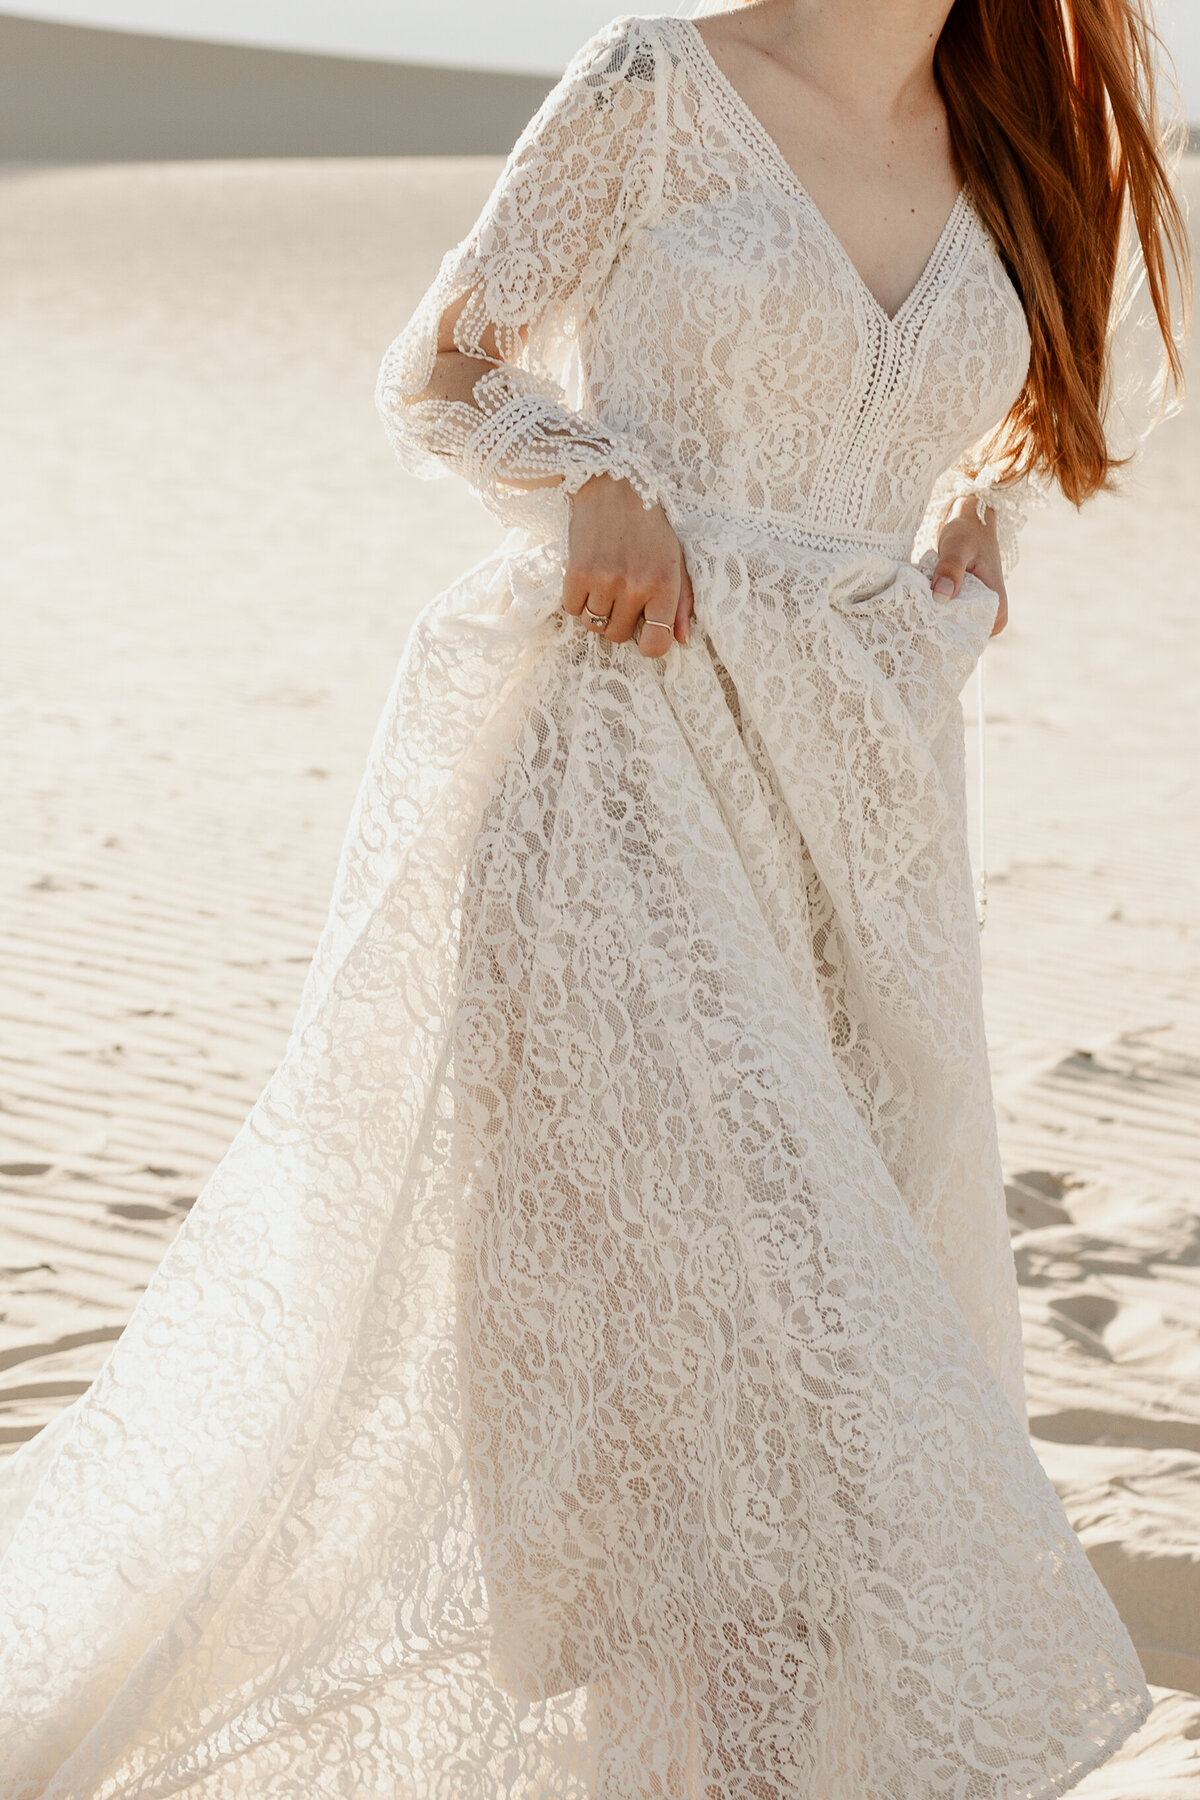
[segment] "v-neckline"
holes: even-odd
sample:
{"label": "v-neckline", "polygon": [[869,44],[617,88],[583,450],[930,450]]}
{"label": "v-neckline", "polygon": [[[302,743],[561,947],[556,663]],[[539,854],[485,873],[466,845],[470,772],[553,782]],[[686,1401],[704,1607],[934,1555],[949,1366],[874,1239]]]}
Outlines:
{"label": "v-neckline", "polygon": [[965,182],[961,185],[949,213],[929,255],[913,285],[893,314],[888,312],[868,284],[842,242],[784,154],[777,141],[714,58],[694,18],[672,14],[671,23],[685,27],[689,41],[695,46],[702,67],[738,114],[780,178],[803,203],[865,301],[888,329],[900,328],[911,309],[918,303],[940,270],[944,252],[970,199]]}

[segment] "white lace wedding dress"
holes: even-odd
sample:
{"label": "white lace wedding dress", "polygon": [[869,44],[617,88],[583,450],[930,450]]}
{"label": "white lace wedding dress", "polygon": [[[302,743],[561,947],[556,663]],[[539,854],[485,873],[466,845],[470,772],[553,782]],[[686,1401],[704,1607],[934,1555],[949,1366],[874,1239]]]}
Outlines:
{"label": "white lace wedding dress", "polygon": [[[480,217],[386,358],[379,399],[401,457],[422,476],[458,469],[513,528],[503,546],[424,607],[380,724],[287,1056],[204,1190],[93,1388],[0,1474],[7,1552],[0,1573],[0,1795],[6,1800],[373,1800],[1004,1800],[1057,1794],[1117,1747],[1149,1705],[1135,1653],[1031,1451],[1024,1418],[1018,1321],[981,1017],[979,953],[965,834],[960,689],[985,645],[997,599],[975,578],[950,602],[910,558],[963,451],[1003,415],[1022,384],[1030,346],[1019,298],[965,192],[904,305],[887,317],[690,19],[621,17],[587,41],[521,138]],[[693,640],[656,661],[595,638],[559,608],[570,492],[598,468],[626,474],[678,530],[696,593]],[[477,351],[490,325],[503,355],[470,404],[410,404],[429,378],[442,311],[469,293],[458,342]],[[557,472],[563,484],[522,491],[521,477]]]}

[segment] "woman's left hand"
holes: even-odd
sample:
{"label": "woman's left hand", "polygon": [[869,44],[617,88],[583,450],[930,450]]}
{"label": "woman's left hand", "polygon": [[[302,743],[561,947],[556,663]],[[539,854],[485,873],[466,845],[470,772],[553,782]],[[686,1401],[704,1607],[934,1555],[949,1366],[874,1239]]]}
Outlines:
{"label": "woman's left hand", "polygon": [[994,636],[1004,629],[1008,616],[1008,603],[1001,565],[995,511],[988,506],[986,525],[979,519],[975,497],[968,495],[955,501],[938,536],[938,562],[930,580],[934,591],[948,597],[958,596],[966,573],[972,573],[999,597],[998,611],[990,635]]}

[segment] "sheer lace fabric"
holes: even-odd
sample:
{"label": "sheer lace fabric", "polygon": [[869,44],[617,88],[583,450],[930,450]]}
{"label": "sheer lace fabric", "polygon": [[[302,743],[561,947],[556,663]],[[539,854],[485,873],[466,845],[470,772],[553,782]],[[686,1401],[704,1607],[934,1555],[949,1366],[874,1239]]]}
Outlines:
{"label": "sheer lace fabric", "polygon": [[[587,42],[520,140],[481,216],[385,359],[379,401],[401,459],[418,474],[463,473],[511,529],[503,546],[426,605],[403,656],[350,823],[331,907],[284,1061],[189,1215],[94,1387],[0,1473],[0,1794],[7,1800],[300,1800],[1013,1800],[1058,1794],[1127,1736],[1149,1704],[1134,1652],[1033,1454],[1024,1423],[1018,1318],[989,1085],[964,817],[961,688],[988,639],[996,596],[974,579],[949,603],[910,559],[944,471],[1000,417],[1022,382],[1029,344],[1017,295],[964,196],[905,305],[889,320],[686,20],[622,16]],[[679,530],[697,599],[693,642],[653,661],[589,635],[559,607],[571,488],[599,468],[624,472]],[[465,299],[457,341],[495,364],[474,404],[424,400],[443,314]]]}

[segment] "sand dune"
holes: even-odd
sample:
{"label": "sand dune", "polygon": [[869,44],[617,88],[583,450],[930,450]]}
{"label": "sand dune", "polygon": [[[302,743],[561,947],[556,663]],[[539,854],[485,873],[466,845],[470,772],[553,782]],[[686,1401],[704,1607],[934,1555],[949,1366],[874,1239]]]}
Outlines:
{"label": "sand dune", "polygon": [[0,13],[0,158],[69,161],[252,157],[468,154],[505,152],[550,87],[554,76],[423,65],[216,43],[34,20]]}
{"label": "sand dune", "polygon": [[[483,198],[498,164],[484,159],[187,165],[28,171],[0,182],[1,360],[7,406],[0,485],[6,694],[0,717],[8,827],[0,843],[3,1106],[0,1112],[0,1437],[24,1439],[88,1382],[174,1230],[282,1050],[372,728],[412,616],[446,579],[497,542],[496,525],[455,483],[412,484],[395,469],[371,409],[379,353]],[[1190,1800],[1200,1788],[1200,979],[1195,721],[1200,714],[1192,529],[1200,496],[1200,410],[1163,427],[1133,493],[1034,520],[1013,591],[1013,626],[989,651],[991,906],[984,944],[990,1033],[1028,1335],[1030,1414],[1038,1450],[1138,1643],[1160,1704],[1137,1739],[1077,1791],[1110,1800]]]}

